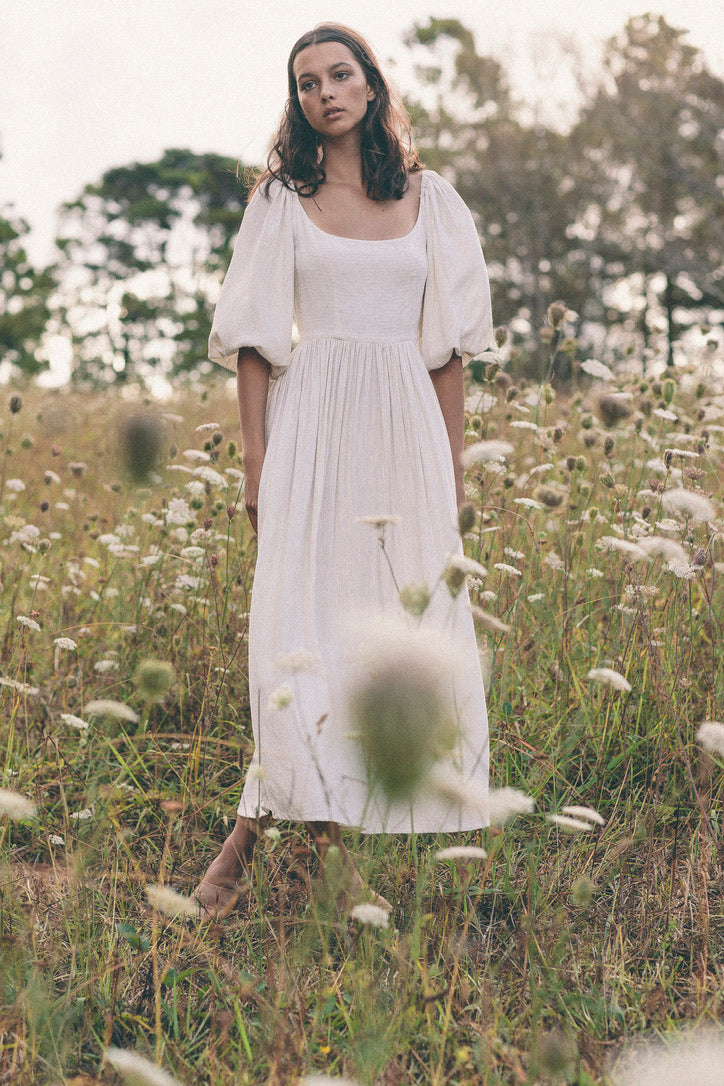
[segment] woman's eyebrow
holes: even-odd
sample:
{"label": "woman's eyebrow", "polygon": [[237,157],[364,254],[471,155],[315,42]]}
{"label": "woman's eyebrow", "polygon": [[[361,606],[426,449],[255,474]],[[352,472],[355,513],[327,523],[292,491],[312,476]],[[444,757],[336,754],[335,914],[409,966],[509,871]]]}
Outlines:
{"label": "woman's eyebrow", "polygon": [[[329,67],[328,71],[333,71],[338,68],[345,66],[349,66],[350,62],[346,61],[337,62]],[[297,81],[306,78],[311,78],[315,77],[316,73],[310,72],[304,72],[297,75]]]}

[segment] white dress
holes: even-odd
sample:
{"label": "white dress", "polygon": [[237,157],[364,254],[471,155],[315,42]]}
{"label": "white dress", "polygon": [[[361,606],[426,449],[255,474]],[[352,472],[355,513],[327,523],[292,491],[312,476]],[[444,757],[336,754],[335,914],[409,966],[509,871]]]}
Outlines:
{"label": "white dress", "polygon": [[[208,356],[232,370],[240,347],[254,347],[273,367],[266,422],[267,444],[258,497],[258,548],[249,629],[249,687],[255,748],[238,812],[252,818],[268,812],[281,819],[338,822],[368,832],[438,832],[477,828],[487,822],[479,807],[421,793],[412,804],[391,804],[367,786],[347,708],[350,623],[360,614],[404,615],[390,567],[398,585],[438,582],[451,553],[460,553],[452,459],[445,424],[428,370],[445,365],[454,351],[467,360],[489,345],[492,333],[488,279],[472,217],[454,189],[435,173],[422,173],[420,212],[415,227],[404,238],[376,241],[342,238],[324,232],[309,219],[296,193],[273,181],[268,198],[258,189],[247,208],[214,316]],[[460,737],[450,760],[485,807],[488,777],[488,728],[478,651],[465,590],[454,599],[441,584],[422,620],[454,643],[460,664],[452,693]],[[382,514],[400,517],[385,527],[385,554],[374,528],[358,519]],[[293,697],[285,708],[274,707],[272,695],[286,683]],[[298,331],[298,344],[291,350],[294,320]]]}

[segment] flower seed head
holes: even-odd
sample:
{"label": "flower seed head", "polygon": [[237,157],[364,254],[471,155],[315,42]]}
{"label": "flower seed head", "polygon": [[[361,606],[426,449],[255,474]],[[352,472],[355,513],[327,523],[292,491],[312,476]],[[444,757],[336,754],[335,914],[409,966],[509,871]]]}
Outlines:
{"label": "flower seed head", "polygon": [[167,662],[148,658],[139,664],[134,675],[134,682],[142,695],[147,702],[160,702],[174,683],[176,678],[173,666]]}

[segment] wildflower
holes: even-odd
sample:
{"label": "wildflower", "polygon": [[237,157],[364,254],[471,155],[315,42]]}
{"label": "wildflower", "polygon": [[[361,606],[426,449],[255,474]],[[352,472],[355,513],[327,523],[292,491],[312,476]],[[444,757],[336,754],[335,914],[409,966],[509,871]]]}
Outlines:
{"label": "wildflower", "polygon": [[216,430],[220,429],[220,425],[216,422],[210,422],[201,424],[195,427],[195,432],[200,433],[212,432]]}
{"label": "wildflower", "polygon": [[209,453],[205,451],[196,449],[186,449],[182,454],[185,458],[199,462],[209,462],[211,458]]}
{"label": "wildflower", "polygon": [[67,713],[60,713],[60,719],[66,724],[81,731],[88,730],[90,726],[88,723],[81,718],[73,714]]}
{"label": "wildflower", "polygon": [[576,1046],[558,1028],[543,1033],[538,1037],[536,1055],[540,1066],[547,1076],[568,1082],[573,1080],[578,1054]]}
{"label": "wildflower", "polygon": [[535,807],[535,800],[530,796],[512,787],[505,787],[497,789],[492,789],[488,796],[488,808],[491,825],[502,825],[519,815],[531,814]]}
{"label": "wildflower", "polygon": [[0,677],[0,685],[14,690],[16,693],[20,693],[29,696],[36,696],[39,692],[39,688],[30,685],[17,680]]}
{"label": "wildflower", "polygon": [[465,582],[466,575],[473,575],[481,577],[487,577],[487,569],[473,559],[463,554],[454,554],[449,557],[447,566],[441,577],[447,586],[451,596],[455,598],[461,590]]}
{"label": "wildflower", "polygon": [[594,828],[591,822],[562,814],[550,814],[545,817],[547,821],[565,830],[573,832],[589,831]]}
{"label": "wildflower", "polygon": [[48,838],[49,845],[60,847],[65,847],[65,843],[64,838],[58,835],[54,834],[50,834]]}
{"label": "wildflower", "polygon": [[487,854],[485,850],[476,846],[451,846],[438,851],[435,855],[435,859],[440,862],[460,860],[465,861],[476,859],[483,860],[487,859]]}
{"label": "wildflower", "polygon": [[398,515],[392,514],[376,514],[361,516],[356,518],[356,523],[367,525],[371,526],[379,530],[384,528],[388,525],[399,524],[402,518]]}
{"label": "wildflower", "polygon": [[44,590],[50,582],[50,578],[41,574],[36,574],[29,577],[29,582],[32,588],[36,590]]}
{"label": "wildflower", "polygon": [[517,504],[531,510],[540,510],[544,508],[542,503],[532,498],[522,497],[513,499],[514,504]]}
{"label": "wildflower", "polygon": [[565,572],[565,564],[559,556],[553,552],[549,552],[544,560],[545,564],[549,566],[553,570]]}
{"label": "wildflower", "polygon": [[350,917],[365,926],[370,926],[380,928],[388,928],[390,915],[388,910],[372,903],[361,903],[354,906],[350,912]]}
{"label": "wildflower", "polygon": [[72,475],[76,478],[82,477],[87,470],[87,464],[84,462],[69,462],[68,467]]}
{"label": "wildflower", "polygon": [[612,379],[614,375],[612,370],[606,365],[595,359],[589,359],[581,363],[580,367],[582,371],[590,376],[606,380]]}
{"label": "wildflower", "polygon": [[134,682],[145,700],[149,702],[160,702],[173,685],[176,679],[174,668],[170,663],[150,658],[139,663],[134,675]]}
{"label": "wildflower", "polygon": [[314,672],[319,668],[322,662],[320,655],[316,653],[300,650],[300,651],[283,654],[276,658],[273,665],[275,670],[294,674],[300,672]]}
{"label": "wildflower", "polygon": [[36,806],[32,801],[23,795],[12,790],[0,788],[0,815],[16,821],[31,819],[36,815]]}
{"label": "wildflower", "polygon": [[70,651],[77,650],[77,645],[73,639],[66,637],[58,637],[54,639],[54,644],[60,648]]}
{"label": "wildflower", "polygon": [[543,505],[549,508],[557,508],[562,504],[564,497],[564,492],[553,487],[541,485],[536,488],[535,493],[536,499],[540,501]]}
{"label": "wildflower", "polygon": [[33,631],[40,632],[41,628],[38,622],[34,619],[30,617],[22,615],[17,615],[16,620],[23,626]]}
{"label": "wildflower", "polygon": [[724,1031],[717,1029],[694,1029],[676,1034],[664,1042],[633,1047],[621,1057],[613,1068],[612,1079],[613,1086],[721,1086],[724,1061]]}
{"label": "wildflower", "polygon": [[601,826],[605,825],[605,819],[596,811],[590,807],[577,805],[567,805],[562,808],[562,813],[571,817],[584,819],[597,824]]}
{"label": "wildflower", "polygon": [[116,1072],[126,1081],[135,1086],[182,1086],[181,1082],[155,1064],[134,1052],[118,1048],[110,1047],[103,1051],[103,1061],[111,1065]]}
{"label": "wildflower", "polygon": [[69,814],[70,819],[78,821],[86,821],[93,817],[94,811],[94,807],[92,806]]}
{"label": "wildflower", "polygon": [[724,723],[716,721],[706,721],[701,724],[697,730],[696,737],[698,743],[705,749],[713,754],[724,757]]}
{"label": "wildflower", "polygon": [[587,678],[591,680],[600,682],[610,687],[615,690],[625,692],[630,692],[632,688],[631,685],[624,676],[614,669],[604,667],[591,669],[587,674]]}
{"label": "wildflower", "polygon": [[400,591],[399,595],[401,604],[406,611],[413,616],[418,617],[422,615],[428,606],[431,597],[429,587],[424,583],[411,583],[403,586]]}
{"label": "wildflower", "polygon": [[529,420],[514,420],[509,423],[511,428],[524,429],[537,432],[539,428],[537,424]]}
{"label": "wildflower", "polygon": [[495,616],[474,605],[470,605],[470,610],[474,619],[480,623],[483,627],[491,632],[501,634],[507,634],[510,630],[510,626],[499,619]]}
{"label": "wildflower", "polygon": [[545,598],[545,594],[541,592],[542,593],[538,593],[532,594],[527,596],[527,601],[531,603],[535,603],[540,601]]}
{"label": "wildflower", "polygon": [[173,525],[184,526],[190,521],[194,519],[193,513],[185,499],[178,498],[174,498],[169,501],[168,507],[165,512],[165,519],[167,524]]}
{"label": "wildflower", "polygon": [[358,1082],[345,1078],[344,1079],[330,1076],[324,1074],[306,1076],[298,1080],[300,1086],[358,1086]]}
{"label": "wildflower", "polygon": [[124,703],[109,699],[99,699],[89,702],[85,707],[85,711],[87,715],[109,716],[113,718],[133,723],[137,723],[140,719],[137,713]]}
{"label": "wildflower", "polygon": [[686,559],[682,561],[678,559],[671,559],[667,564],[667,570],[673,573],[677,578],[685,580],[694,580],[701,570],[700,565],[690,564]]}
{"label": "wildflower", "polygon": [[595,567],[589,567],[586,571],[586,573],[590,578],[595,579],[599,579],[604,577],[605,575],[603,572]]}
{"label": "wildflower", "polygon": [[630,417],[632,410],[628,394],[624,393],[607,393],[599,397],[596,407],[600,418],[606,426],[611,427],[621,421]]}
{"label": "wildflower", "polygon": [[650,536],[639,540],[639,545],[645,553],[650,556],[660,556],[666,558],[670,561],[677,561],[688,565],[688,555],[682,546],[673,540],[659,536]]}
{"label": "wildflower", "polygon": [[289,706],[293,699],[293,693],[289,684],[284,683],[270,694],[268,705],[269,710],[280,710]]}
{"label": "wildflower", "polygon": [[26,488],[25,484],[21,479],[11,478],[6,481],[5,486],[8,491],[15,493],[23,492]]}
{"label": "wildflower", "polygon": [[715,511],[711,501],[702,494],[689,490],[679,488],[665,491],[662,497],[662,505],[667,511],[677,513],[682,516],[701,521],[712,521],[715,517]]}
{"label": "wildflower", "polygon": [[158,463],[165,431],[164,425],[158,416],[149,412],[133,412],[121,422],[119,434],[122,460],[126,470],[134,483],[140,484],[146,482]]}
{"label": "wildflower", "polygon": [[653,414],[658,417],[666,421],[670,421],[674,422],[677,421],[678,416],[674,413],[670,411],[663,408],[658,408],[654,410]]}
{"label": "wildflower", "polygon": [[46,469],[43,477],[45,485],[50,485],[51,483],[60,484],[61,480],[60,476],[55,472],[49,469]]}
{"label": "wildflower", "polygon": [[163,885],[150,884],[145,887],[146,897],[153,908],[164,915],[172,919],[181,915],[186,916],[196,916],[198,909],[197,904],[191,899],[179,893],[170,887]]}
{"label": "wildflower", "polygon": [[615,550],[623,554],[632,559],[637,558],[646,558],[646,553],[639,544],[613,536],[601,536],[596,543],[596,548],[600,550]]}
{"label": "wildflower", "polygon": [[559,300],[552,303],[548,306],[547,315],[551,325],[555,329],[559,327],[567,318],[568,310],[566,303]]}
{"label": "wildflower", "polygon": [[110,672],[119,670],[119,662],[113,659],[103,659],[98,661],[94,665],[94,670],[99,674],[105,674]]}
{"label": "wildflower", "polygon": [[220,473],[207,465],[201,465],[193,471],[194,476],[213,486],[227,486],[226,481]]}
{"label": "wildflower", "polygon": [[22,399],[20,395],[14,395],[10,397],[9,404],[9,409],[11,414],[17,414],[22,408],[23,403]]}
{"label": "wildflower", "polygon": [[508,442],[500,440],[487,440],[478,442],[467,447],[462,454],[462,464],[465,469],[469,468],[476,462],[496,461],[501,462],[514,452],[514,446]]}
{"label": "wildflower", "polygon": [[458,527],[461,535],[471,531],[475,525],[476,517],[475,508],[473,504],[469,502],[464,502],[459,510],[458,517]]}
{"label": "wildflower", "polygon": [[518,577],[522,576],[522,571],[511,565],[504,563],[494,563],[493,568],[501,572],[509,575]]}
{"label": "wildflower", "polygon": [[571,889],[571,897],[575,905],[586,908],[591,902],[595,888],[594,884],[586,875],[580,875],[573,883]]}

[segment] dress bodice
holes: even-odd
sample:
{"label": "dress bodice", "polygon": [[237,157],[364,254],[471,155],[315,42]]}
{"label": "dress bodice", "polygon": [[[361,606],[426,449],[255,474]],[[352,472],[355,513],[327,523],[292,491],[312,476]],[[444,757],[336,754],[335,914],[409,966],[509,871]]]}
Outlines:
{"label": "dress bodice", "polygon": [[335,338],[374,341],[417,340],[427,269],[427,257],[422,207],[414,228],[404,237],[385,240],[365,240],[341,237],[327,233],[313,223],[295,195],[294,238],[294,311],[300,338]]}

